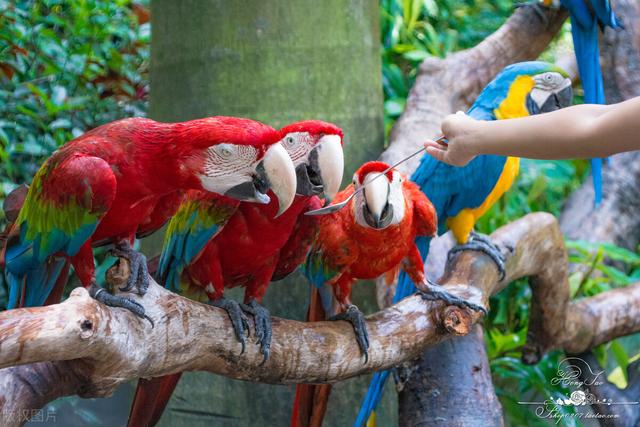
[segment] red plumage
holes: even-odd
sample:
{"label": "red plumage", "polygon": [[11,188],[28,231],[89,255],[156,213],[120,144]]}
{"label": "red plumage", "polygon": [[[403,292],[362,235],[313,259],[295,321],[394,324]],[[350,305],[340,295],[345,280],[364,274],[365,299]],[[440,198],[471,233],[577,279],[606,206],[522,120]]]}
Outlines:
{"label": "red plumage", "polygon": [[[289,208],[277,218],[278,204],[273,198],[268,204],[240,203],[222,227],[206,244],[191,263],[181,270],[181,283],[204,292],[211,301],[218,301],[224,298],[224,289],[240,286],[245,288],[244,303],[252,301],[260,302],[272,280],[280,280],[295,270],[305,258],[317,230],[317,217],[302,215],[307,211],[320,208],[323,202],[316,195],[302,195],[298,194]],[[176,374],[138,383],[128,426],[154,425],[160,418],[179,379],[181,374]],[[337,135],[342,142],[342,130],[333,124],[315,120],[294,123],[279,130],[285,147],[299,167],[304,165],[303,159],[320,143],[325,135]],[[205,209],[208,204],[221,201],[218,197],[194,191],[187,194],[184,203],[199,202],[200,209]],[[287,135],[296,135],[295,145],[287,146]]]}
{"label": "red plumage", "polygon": [[[398,181],[405,209],[399,221],[383,228],[374,228],[358,219],[358,209],[366,209],[364,203],[359,203],[357,195],[343,210],[320,217],[318,224],[319,231],[309,255],[306,269],[307,275],[314,284],[307,317],[307,321],[319,321],[328,317],[333,313],[325,313],[320,295],[326,283],[331,286],[340,311],[345,312],[351,304],[351,288],[357,279],[373,279],[383,275],[391,285],[402,268],[408,274],[414,283],[422,284],[425,280],[422,261],[415,240],[417,236],[434,236],[437,229],[437,217],[433,205],[414,183],[398,172],[391,170],[377,180],[387,180],[390,184],[387,202],[391,197],[393,181]],[[332,385],[318,385],[302,384],[297,386],[291,425],[295,427],[321,426]],[[368,162],[359,168],[354,177],[355,186],[362,187],[368,174],[384,172],[389,166],[381,162]],[[337,194],[333,203],[340,203],[353,194],[355,189],[353,184]],[[394,210],[400,211],[396,205]]]}
{"label": "red plumage", "polygon": [[[279,140],[279,134],[273,128],[253,120],[229,117],[211,117],[180,123],[162,123],[144,118],[133,118],[116,121],[96,128],[69,142],[55,152],[41,167],[27,196],[24,207],[33,212],[17,222],[13,230],[14,234],[26,224],[32,232],[64,248],[44,255],[66,258],[73,266],[82,284],[87,287],[93,282],[95,273],[92,247],[113,243],[133,242],[134,238],[151,234],[159,228],[175,213],[184,192],[189,189],[204,190],[203,177],[209,177],[213,168],[207,165],[215,155],[211,153],[212,147],[223,143],[229,146],[249,146],[251,153],[244,152],[243,165],[260,160],[268,148]],[[59,302],[68,266],[64,266],[49,295],[40,295],[41,301]],[[34,242],[17,239],[8,240],[7,253],[11,250],[11,244],[23,249]],[[87,238],[84,219],[78,220],[79,214],[90,219],[93,228]],[[56,230],[70,222],[68,218],[76,221],[75,227],[61,232]],[[29,283],[24,283],[12,291],[24,293]],[[13,272],[16,277],[30,273],[26,270]],[[224,175],[225,170],[219,168],[214,171]],[[19,268],[25,262],[14,264]],[[226,175],[237,177],[231,172]]]}

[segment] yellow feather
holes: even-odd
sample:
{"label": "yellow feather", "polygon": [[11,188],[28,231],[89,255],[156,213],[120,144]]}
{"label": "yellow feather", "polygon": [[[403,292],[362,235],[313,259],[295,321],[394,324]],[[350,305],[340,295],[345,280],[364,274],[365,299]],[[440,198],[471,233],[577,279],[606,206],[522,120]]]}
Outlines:
{"label": "yellow feather", "polygon": [[[494,188],[482,204],[476,208],[463,209],[454,217],[447,219],[447,226],[453,233],[456,240],[459,244],[463,244],[467,242],[470,233],[473,229],[477,220],[492,207],[495,203],[512,185],[519,171],[519,158],[512,157],[508,157],[501,174]],[[526,98],[534,86],[535,82],[531,76],[525,75],[521,75],[516,78],[511,85],[506,97],[494,111],[495,117],[499,120],[529,116],[529,112],[526,108]]]}
{"label": "yellow feather", "polygon": [[535,82],[531,76],[525,75],[521,75],[514,80],[509,89],[507,96],[500,104],[498,108],[494,110],[495,117],[499,120],[529,116],[529,112],[526,108],[526,98],[534,86]]}
{"label": "yellow feather", "polygon": [[376,416],[375,411],[372,411],[371,414],[366,423],[366,427],[376,427]]}
{"label": "yellow feather", "polygon": [[456,216],[447,219],[447,226],[453,233],[456,240],[459,244],[463,244],[467,242],[470,233],[473,229],[476,221],[490,209],[495,203],[512,185],[519,171],[519,163],[520,159],[515,157],[508,157],[501,174],[495,186],[489,195],[479,207],[473,209],[469,208],[461,210]]}

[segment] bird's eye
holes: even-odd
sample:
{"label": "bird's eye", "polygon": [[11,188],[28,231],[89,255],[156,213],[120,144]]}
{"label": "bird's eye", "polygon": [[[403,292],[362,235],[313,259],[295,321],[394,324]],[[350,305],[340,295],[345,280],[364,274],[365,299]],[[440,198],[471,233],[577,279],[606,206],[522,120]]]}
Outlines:
{"label": "bird's eye", "polygon": [[295,140],[292,136],[287,136],[285,140],[285,143],[290,146],[294,144]]}
{"label": "bird's eye", "polygon": [[217,151],[220,156],[226,159],[230,158],[234,155],[234,150],[232,146],[227,145],[223,145],[219,147]]}

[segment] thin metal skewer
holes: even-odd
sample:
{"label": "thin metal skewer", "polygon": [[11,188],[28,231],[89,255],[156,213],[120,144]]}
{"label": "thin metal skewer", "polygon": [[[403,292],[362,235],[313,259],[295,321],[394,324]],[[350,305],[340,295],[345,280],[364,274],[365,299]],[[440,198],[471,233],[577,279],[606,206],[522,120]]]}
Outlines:
{"label": "thin metal skewer", "polygon": [[[329,205],[322,208],[306,212],[305,215],[311,216],[315,216],[331,214],[340,210],[345,207],[356,194],[364,190],[365,185],[363,185],[343,201],[339,203]],[[389,171],[426,150],[423,146],[421,149],[398,161],[370,180],[366,183],[368,184],[382,176],[383,176]],[[441,136],[435,140],[441,144],[447,144],[447,139],[443,136]]]}

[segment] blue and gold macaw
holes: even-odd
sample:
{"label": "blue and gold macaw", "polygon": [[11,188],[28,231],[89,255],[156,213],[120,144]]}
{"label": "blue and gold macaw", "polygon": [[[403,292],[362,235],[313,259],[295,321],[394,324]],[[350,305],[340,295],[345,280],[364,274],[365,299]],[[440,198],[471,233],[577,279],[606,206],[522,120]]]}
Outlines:
{"label": "blue and gold macaw", "polygon": [[[605,99],[603,85],[603,79],[600,64],[600,57],[598,35],[598,28],[610,27],[614,29],[624,28],[614,14],[609,0],[560,0],[560,4],[569,10],[572,27],[572,35],[579,73],[584,92],[584,102],[590,104],[605,104]],[[599,204],[602,198],[602,158],[591,159],[592,172],[595,196],[595,205]],[[557,5],[557,0],[543,0],[543,4],[548,7]]]}
{"label": "blue and gold macaw", "polygon": [[[519,169],[519,158],[491,155],[479,155],[465,166],[457,167],[443,163],[428,155],[423,155],[419,166],[411,178],[431,200],[437,212],[440,235],[450,228],[459,245],[451,251],[468,249],[481,251],[489,255],[496,263],[501,274],[504,275],[504,259],[498,248],[485,237],[473,232],[474,224],[513,184]],[[514,64],[507,67],[490,83],[483,90],[466,114],[478,120],[499,120],[527,116],[555,110],[570,105],[572,100],[571,82],[564,71],[551,64],[537,61],[531,61]],[[389,371],[375,373],[355,424],[359,427],[369,420],[380,399]],[[416,291],[407,274],[401,272],[393,302],[397,302]],[[431,237],[417,237],[416,242],[424,262],[427,258]]]}

